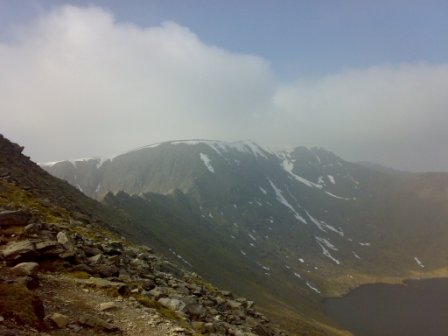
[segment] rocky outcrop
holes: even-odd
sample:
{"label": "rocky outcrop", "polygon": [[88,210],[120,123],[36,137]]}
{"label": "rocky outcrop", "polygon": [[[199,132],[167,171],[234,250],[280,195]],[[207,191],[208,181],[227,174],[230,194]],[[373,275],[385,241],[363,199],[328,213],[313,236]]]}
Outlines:
{"label": "rocky outcrop", "polygon": [[[114,296],[133,301],[145,307],[155,308],[181,322],[183,333],[187,335],[196,333],[220,335],[278,335],[282,334],[260,313],[253,308],[253,302],[242,298],[236,298],[230,292],[218,290],[193,273],[185,272],[156,254],[149,247],[133,245],[125,239],[93,226],[89,223],[73,220],[69,223],[52,223],[37,221],[30,223],[34,217],[20,209],[21,218],[28,218],[28,222],[18,221],[10,221],[8,226],[15,229],[14,234],[2,238],[8,242],[0,246],[0,253],[3,266],[0,272],[0,282],[29,289],[35,289],[41,275],[50,272],[54,274],[77,274],[76,283],[82,288],[96,288],[109,289]],[[76,316],[73,321],[80,328],[96,328],[105,332],[118,332],[120,327],[94,316]],[[63,329],[70,323],[70,317],[54,311],[46,320],[41,312],[36,318],[38,327],[50,330],[54,328]],[[114,301],[98,304],[98,310],[109,313],[121,307]],[[14,318],[14,314],[3,316]]]}

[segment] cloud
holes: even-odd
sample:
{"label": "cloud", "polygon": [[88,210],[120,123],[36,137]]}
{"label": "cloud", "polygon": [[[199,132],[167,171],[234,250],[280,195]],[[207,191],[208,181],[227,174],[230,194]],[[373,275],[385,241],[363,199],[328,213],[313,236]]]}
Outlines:
{"label": "cloud", "polygon": [[150,142],[176,138],[213,137],[231,139],[240,135],[248,121],[267,109],[275,89],[272,73],[268,62],[257,56],[237,54],[203,43],[188,29],[171,22],[155,27],[143,28],[127,23],[116,22],[111,14],[97,7],[81,8],[67,6],[47,14],[21,31],[15,43],[0,45],[0,109],[5,116],[3,124],[5,131],[25,143],[35,159],[120,152]]}
{"label": "cloud", "polygon": [[424,63],[378,66],[360,70],[348,70],[311,81],[301,81],[279,89],[275,97],[276,105],[280,107],[283,113],[302,125],[303,138],[308,142],[336,149],[341,153],[354,159],[373,160],[409,169],[448,169],[448,161],[444,156],[448,139],[446,128],[448,121],[448,64],[432,65]]}
{"label": "cloud", "polygon": [[116,21],[112,14],[98,7],[65,6],[46,13],[16,32],[15,39],[0,43],[0,110],[2,122],[0,131],[13,140],[24,144],[32,158],[39,161],[118,153],[149,143],[173,139],[192,138],[211,138],[227,140],[251,139],[266,144],[299,144],[324,146],[349,159],[374,161],[398,167],[416,169],[448,169],[448,158],[445,154],[448,137],[445,127],[448,123],[448,65],[420,63],[376,66],[365,69],[349,69],[315,79],[300,79],[293,83],[279,83],[271,64],[260,56],[236,53],[204,43],[190,29],[169,21],[159,26],[142,28],[130,23]]}

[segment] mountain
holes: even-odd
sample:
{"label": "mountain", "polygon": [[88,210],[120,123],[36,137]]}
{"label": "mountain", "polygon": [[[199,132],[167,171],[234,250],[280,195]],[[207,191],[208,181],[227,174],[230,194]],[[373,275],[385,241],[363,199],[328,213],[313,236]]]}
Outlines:
{"label": "mountain", "polygon": [[394,282],[413,277],[429,277],[446,273],[448,227],[445,223],[448,218],[448,174],[424,174],[392,172],[346,161],[325,149],[298,147],[292,150],[273,153],[250,141],[230,143],[204,140],[166,142],[147,146],[106,160],[88,159],[41,164],[51,174],[66,180],[86,194],[103,202],[124,214],[132,224],[120,228],[141,243],[151,243],[179,264],[200,274],[210,281],[257,300],[265,312],[291,330],[298,331],[316,327],[313,333],[331,333],[332,322],[323,313],[321,302],[322,298],[343,293],[360,284],[381,281]]}
{"label": "mountain", "polygon": [[155,252],[149,246],[138,246],[120,233],[120,228],[131,224],[124,214],[89,198],[66,182],[52,176],[21,154],[23,148],[0,136],[0,296],[0,334],[5,335],[159,335],[163,336],[184,335],[250,335],[273,336],[286,335],[255,309],[254,302],[217,288],[197,275],[175,265]]}

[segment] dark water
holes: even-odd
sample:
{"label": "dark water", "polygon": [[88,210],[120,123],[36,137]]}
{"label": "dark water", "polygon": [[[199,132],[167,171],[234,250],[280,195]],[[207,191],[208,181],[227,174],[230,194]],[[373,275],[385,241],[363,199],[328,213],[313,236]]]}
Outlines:
{"label": "dark water", "polygon": [[380,284],[360,286],[341,298],[325,300],[324,305],[327,315],[336,321],[344,328],[351,331],[356,336],[448,336],[448,279],[431,279],[429,280],[416,280],[408,281],[403,285],[392,285]]}

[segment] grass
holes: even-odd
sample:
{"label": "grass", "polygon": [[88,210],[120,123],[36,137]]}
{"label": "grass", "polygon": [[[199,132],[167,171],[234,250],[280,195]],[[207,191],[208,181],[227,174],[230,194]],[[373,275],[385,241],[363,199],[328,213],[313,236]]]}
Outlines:
{"label": "grass", "polygon": [[78,279],[88,279],[92,276],[88,273],[83,271],[73,271],[75,272],[68,273],[68,276]]}
{"label": "grass", "polygon": [[24,325],[28,325],[39,329],[43,329],[44,307],[42,301],[33,293],[24,286],[16,284],[4,284],[0,283],[0,314],[7,319],[10,318],[15,319],[17,323]]}
{"label": "grass", "polygon": [[12,183],[5,181],[0,181],[0,185],[2,188],[2,192],[0,195],[0,206],[8,208],[13,204],[15,208],[23,208],[30,209],[34,216],[38,217],[44,221],[57,223],[66,222],[69,220],[69,212],[65,209],[57,206],[53,204],[49,205],[43,200],[40,199],[28,191],[24,190]]}

